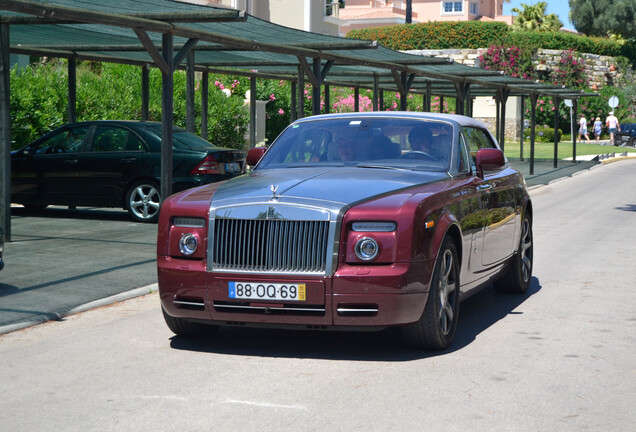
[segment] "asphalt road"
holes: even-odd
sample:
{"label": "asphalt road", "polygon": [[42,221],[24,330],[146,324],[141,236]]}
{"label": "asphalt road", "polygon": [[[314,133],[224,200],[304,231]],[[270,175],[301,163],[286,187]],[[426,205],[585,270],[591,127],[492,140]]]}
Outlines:
{"label": "asphalt road", "polygon": [[153,430],[158,431],[271,431],[275,430],[342,431],[472,430],[477,431],[633,431],[636,400],[636,319],[634,256],[636,252],[636,161],[626,161],[591,170],[531,191],[535,208],[535,274],[528,295],[499,295],[489,289],[462,303],[457,338],[452,348],[442,353],[405,349],[394,332],[368,333],[325,333],[232,328],[223,330],[213,339],[188,339],[173,337],[162,321],[157,293],[0,336],[0,384],[0,430],[85,431]]}

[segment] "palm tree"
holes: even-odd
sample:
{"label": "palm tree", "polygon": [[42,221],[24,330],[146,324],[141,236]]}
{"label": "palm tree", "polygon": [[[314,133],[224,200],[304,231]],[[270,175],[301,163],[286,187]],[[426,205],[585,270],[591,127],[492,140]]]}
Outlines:
{"label": "palm tree", "polygon": [[563,25],[556,14],[552,14],[546,15],[547,2],[539,2],[534,5],[521,4],[523,8],[523,10],[514,7],[511,11],[518,14],[514,19],[512,27],[513,31],[558,31]]}

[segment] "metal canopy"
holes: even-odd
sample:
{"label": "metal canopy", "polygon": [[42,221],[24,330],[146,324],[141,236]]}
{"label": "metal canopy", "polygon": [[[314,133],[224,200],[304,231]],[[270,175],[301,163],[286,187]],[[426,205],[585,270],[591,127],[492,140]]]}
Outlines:
{"label": "metal canopy", "polygon": [[[264,72],[270,76],[290,80],[295,79],[303,56],[309,64],[316,58],[320,58],[322,67],[330,60],[333,64],[329,73],[321,77],[320,83],[356,87],[373,87],[373,75],[385,77],[404,72],[412,76],[408,91],[425,92],[428,84],[433,94],[456,96],[455,83],[471,84],[471,96],[496,96],[498,88],[509,90],[511,95],[528,95],[534,93],[541,96],[576,98],[594,95],[553,85],[532,83],[529,87],[527,80],[509,77],[496,72],[461,65],[448,60],[413,55],[391,50],[371,41],[352,40],[302,31],[274,24],[238,11],[216,6],[204,6],[168,0],[113,0],[99,4],[86,0],[56,0],[48,2],[21,0],[0,0],[0,23],[10,24],[10,52],[26,54],[154,66],[157,62],[140,40],[139,32],[144,33],[159,52],[162,44],[162,34],[174,34],[173,47],[178,51],[190,40],[196,40],[194,68],[200,71],[225,69],[231,74],[235,70]],[[381,82],[380,89],[396,91],[404,90],[396,79]],[[365,80],[361,72],[369,75]]]}
{"label": "metal canopy", "polygon": [[[430,95],[457,97],[457,112],[461,114],[468,96],[495,96],[505,119],[505,102],[509,95],[528,96],[532,102],[539,96],[575,99],[599,95],[506,76],[496,72],[473,68],[438,58],[417,56],[387,49],[372,41],[352,40],[302,31],[273,24],[238,11],[216,6],[204,6],[170,0],[111,0],[101,3],[90,0],[51,0],[46,2],[26,0],[0,0],[0,158],[3,168],[0,172],[0,228],[5,228],[6,239],[10,241],[10,172],[9,53],[50,56],[69,59],[69,120],[74,118],[75,63],[80,59],[138,65],[146,72],[148,67],[156,67],[162,71],[162,116],[161,197],[167,197],[172,191],[172,149],[173,71],[184,67],[191,78],[194,70],[249,76],[254,89],[256,77],[290,80],[300,99],[306,76],[313,88],[313,112],[319,111],[321,85],[347,86],[374,90],[374,108],[378,106],[377,97],[383,90],[400,92],[401,109],[406,109],[406,95],[410,92],[425,93],[429,100],[425,107],[430,108]],[[497,132],[504,129],[500,121]]]}

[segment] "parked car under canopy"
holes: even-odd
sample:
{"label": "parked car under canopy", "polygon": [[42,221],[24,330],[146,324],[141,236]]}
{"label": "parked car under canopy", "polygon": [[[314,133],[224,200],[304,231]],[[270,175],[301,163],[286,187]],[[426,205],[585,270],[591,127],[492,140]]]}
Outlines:
{"label": "parked car under canopy", "polygon": [[[133,220],[141,222],[157,222],[162,199],[159,192],[161,165],[161,124],[153,122],[121,121],[91,121],[64,125],[23,148],[12,153],[12,202],[34,209],[40,209],[50,205],[121,207],[127,210]],[[175,127],[173,142],[173,190],[177,192],[192,187],[228,179],[245,173],[245,153],[237,150],[218,147],[191,133]]]}

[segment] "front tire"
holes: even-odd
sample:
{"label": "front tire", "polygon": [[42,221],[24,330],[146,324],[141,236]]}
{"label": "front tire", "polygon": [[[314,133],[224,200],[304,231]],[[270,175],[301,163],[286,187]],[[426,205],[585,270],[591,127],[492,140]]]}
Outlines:
{"label": "front tire", "polygon": [[156,182],[150,181],[142,181],[133,184],[128,191],[126,195],[126,208],[129,214],[134,221],[145,223],[153,223],[158,221],[161,202],[160,193]]}
{"label": "front tire", "polygon": [[495,282],[494,287],[499,292],[523,294],[527,292],[531,282],[533,263],[533,244],[532,221],[529,215],[525,215],[523,220],[521,236],[518,250],[512,258],[512,261],[508,269],[501,279]]}
{"label": "front tire", "polygon": [[175,334],[179,336],[200,336],[211,335],[215,333],[219,330],[219,326],[196,323],[180,318],[169,315],[162,306],[162,311],[164,319],[169,329]]}
{"label": "front tire", "polygon": [[457,324],[459,309],[459,264],[456,246],[450,238],[446,237],[443,242],[437,258],[426,304],[422,315],[417,322],[402,327],[402,333],[405,341],[410,345],[416,348],[431,349],[444,349],[449,347],[454,337]]}

